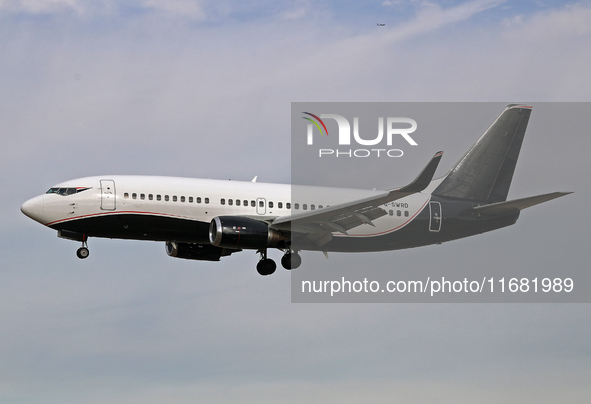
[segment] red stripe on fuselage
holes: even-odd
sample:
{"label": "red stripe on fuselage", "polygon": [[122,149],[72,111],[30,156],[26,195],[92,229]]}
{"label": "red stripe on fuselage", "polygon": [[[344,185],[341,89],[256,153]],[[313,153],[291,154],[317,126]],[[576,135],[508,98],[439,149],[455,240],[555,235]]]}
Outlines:
{"label": "red stripe on fuselage", "polygon": [[198,221],[197,219],[190,217],[170,214],[164,213],[151,212],[139,211],[116,211],[112,212],[104,212],[85,215],[78,216],[69,218],[61,219],[45,224],[46,226],[50,226],[59,223],[82,219],[92,217],[108,215],[133,214],[142,215],[146,215],[177,218],[190,220],[194,221]]}

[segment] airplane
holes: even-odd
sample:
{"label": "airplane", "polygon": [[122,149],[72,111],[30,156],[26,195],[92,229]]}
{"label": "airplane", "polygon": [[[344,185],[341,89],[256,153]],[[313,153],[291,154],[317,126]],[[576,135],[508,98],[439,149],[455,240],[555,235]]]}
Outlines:
{"label": "airplane", "polygon": [[532,110],[531,106],[510,104],[448,173],[437,179],[433,177],[443,153],[437,152],[416,179],[404,187],[387,190],[367,190],[263,183],[239,181],[150,176],[105,175],[70,180],[51,187],[46,193],[26,201],[20,208],[25,215],[57,232],[58,237],[81,242],[77,255],[81,260],[89,256],[88,239],[92,237],[164,241],[168,256],[193,260],[219,261],[223,257],[244,250],[254,250],[261,256],[256,269],[261,276],[275,273],[276,263],[266,255],[269,247],[283,251],[282,266],[290,271],[301,265],[300,251],[307,250],[327,252],[365,252],[395,250],[441,243],[487,232],[514,224],[523,209],[572,193],[556,192],[507,201],[507,196],[526,129]]}
{"label": "airplane", "polygon": [[377,23],[377,26],[384,26],[387,24],[383,23]]}

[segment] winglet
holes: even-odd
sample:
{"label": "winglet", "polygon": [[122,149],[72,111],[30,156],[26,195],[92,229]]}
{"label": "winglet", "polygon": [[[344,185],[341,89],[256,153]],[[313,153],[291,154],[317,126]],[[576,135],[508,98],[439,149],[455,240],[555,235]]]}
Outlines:
{"label": "winglet", "polygon": [[440,151],[435,154],[431,160],[423,170],[413,182],[399,189],[398,191],[406,193],[414,193],[423,191],[431,182],[443,154],[443,151]]}

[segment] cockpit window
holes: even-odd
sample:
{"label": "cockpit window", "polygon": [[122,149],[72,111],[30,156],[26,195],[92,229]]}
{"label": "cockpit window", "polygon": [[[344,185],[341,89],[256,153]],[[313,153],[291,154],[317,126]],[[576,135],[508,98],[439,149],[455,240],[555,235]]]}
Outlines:
{"label": "cockpit window", "polygon": [[45,193],[50,194],[58,194],[64,196],[75,194],[89,189],[91,188],[79,187],[53,187],[55,188],[51,188]]}

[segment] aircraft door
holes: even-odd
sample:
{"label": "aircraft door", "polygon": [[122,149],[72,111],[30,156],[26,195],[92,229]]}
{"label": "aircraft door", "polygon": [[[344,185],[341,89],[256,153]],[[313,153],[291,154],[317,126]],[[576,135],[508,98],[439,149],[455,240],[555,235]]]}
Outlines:
{"label": "aircraft door", "polygon": [[101,210],[116,210],[116,200],[115,185],[114,180],[100,180],[101,190]]}
{"label": "aircraft door", "polygon": [[441,203],[432,201],[429,203],[430,211],[430,219],[429,230],[432,232],[439,232],[441,228],[442,222],[442,216]]}
{"label": "aircraft door", "polygon": [[264,215],[266,212],[266,202],[265,198],[257,198],[256,203],[256,210],[257,214],[262,215]]}

